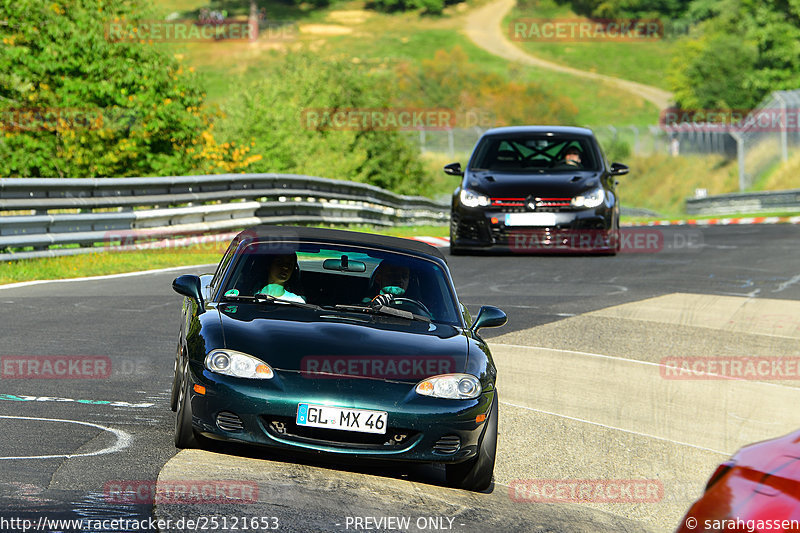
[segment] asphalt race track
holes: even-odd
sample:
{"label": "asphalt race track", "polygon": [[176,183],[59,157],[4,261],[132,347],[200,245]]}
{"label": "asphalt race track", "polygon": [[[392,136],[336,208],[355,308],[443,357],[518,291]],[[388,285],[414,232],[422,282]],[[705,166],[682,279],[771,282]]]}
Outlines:
{"label": "asphalt race track", "polygon": [[[493,255],[449,258],[459,297],[474,314],[483,303],[499,306],[510,315],[506,327],[484,331],[499,369],[500,438],[493,490],[486,493],[469,493],[444,487],[442,470],[426,466],[346,465],[269,454],[257,449],[215,446],[176,453],[172,440],[174,417],[168,404],[181,301],[169,284],[180,273],[200,273],[210,268],[186,268],[105,279],[33,284],[1,289],[0,368],[0,531],[22,531],[6,520],[17,518],[155,518],[176,520],[217,515],[219,530],[245,518],[263,518],[252,531],[277,525],[280,531],[427,531],[614,532],[673,531],[717,464],[746,443],[784,434],[798,427],[799,382],[772,374],[749,379],[680,379],[665,374],[665,358],[800,356],[800,228],[790,225],[659,229],[659,249],[639,249],[613,257]],[[247,503],[153,504],[145,494],[121,496],[114,487],[154,488],[157,479],[161,487],[187,481],[238,483],[250,491]],[[91,379],[17,379],[13,371],[29,356],[84,356]],[[542,487],[574,487],[584,483],[594,487],[636,487],[610,502],[590,493],[541,492]]]}

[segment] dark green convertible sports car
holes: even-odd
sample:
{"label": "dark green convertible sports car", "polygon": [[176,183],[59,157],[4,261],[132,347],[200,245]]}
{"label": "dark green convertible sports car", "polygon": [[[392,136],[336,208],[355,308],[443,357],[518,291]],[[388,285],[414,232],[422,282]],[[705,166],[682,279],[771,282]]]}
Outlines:
{"label": "dark green convertible sports car", "polygon": [[478,334],[479,328],[504,325],[507,316],[495,307],[483,306],[474,321],[458,301],[446,261],[436,247],[405,239],[329,229],[258,226],[236,236],[212,276],[180,276],[172,282],[174,290],[185,297],[172,391],[172,409],[177,412],[175,442],[178,447],[190,447],[205,438],[360,459],[365,458],[445,464],[448,483],[470,490],[484,490],[491,485],[497,440],[498,398],[495,387],[496,371],[488,347]]}

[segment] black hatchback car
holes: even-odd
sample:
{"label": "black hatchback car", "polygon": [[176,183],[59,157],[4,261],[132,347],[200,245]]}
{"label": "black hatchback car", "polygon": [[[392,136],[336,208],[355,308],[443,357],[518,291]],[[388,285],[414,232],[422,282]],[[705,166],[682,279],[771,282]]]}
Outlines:
{"label": "black hatchback car", "polygon": [[467,251],[494,249],[522,252],[541,252],[564,251],[615,253],[619,248],[619,203],[616,191],[616,176],[628,173],[628,166],[608,162],[592,131],[586,128],[555,126],[521,126],[490,129],[480,137],[465,171],[458,162],[444,166],[445,173],[464,177],[453,195],[450,228],[450,253],[455,254]]}

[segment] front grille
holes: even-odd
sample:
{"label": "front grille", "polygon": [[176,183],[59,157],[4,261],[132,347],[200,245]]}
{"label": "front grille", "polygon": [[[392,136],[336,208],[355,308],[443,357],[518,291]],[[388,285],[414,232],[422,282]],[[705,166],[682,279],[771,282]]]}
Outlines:
{"label": "front grille", "polygon": [[450,455],[456,453],[460,449],[461,441],[460,437],[456,435],[448,435],[439,439],[433,447],[435,453]]}
{"label": "front grille", "polygon": [[540,207],[566,207],[570,206],[571,198],[560,198],[554,197],[552,198],[536,198],[534,199],[537,209]]}
{"label": "front grille", "polygon": [[239,417],[235,413],[225,411],[218,413],[216,420],[218,427],[224,431],[232,432],[243,431],[244,428],[243,423]]}
{"label": "front grille", "polygon": [[571,206],[571,198],[555,197],[534,197],[533,199],[529,198],[491,198],[491,207],[506,213],[528,212],[532,210],[528,203],[532,202],[534,206],[533,210],[539,212],[554,212],[569,211],[573,210]]}
{"label": "front grille", "polygon": [[320,445],[363,449],[384,450],[401,449],[406,447],[418,433],[402,428],[388,427],[386,434],[377,434],[319,428],[297,425],[294,418],[269,416],[262,415],[261,420],[266,431],[273,437]]}
{"label": "front grille", "polygon": [[533,199],[536,212],[553,212],[570,211],[572,210],[571,203],[571,198],[550,197],[540,198],[538,197]]}
{"label": "front grille", "polygon": [[524,207],[526,203],[526,198],[491,198],[491,207]]}

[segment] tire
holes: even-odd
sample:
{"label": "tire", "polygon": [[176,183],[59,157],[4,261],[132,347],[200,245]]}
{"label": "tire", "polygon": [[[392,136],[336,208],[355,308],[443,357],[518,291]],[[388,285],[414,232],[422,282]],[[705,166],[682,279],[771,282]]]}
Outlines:
{"label": "tire", "polygon": [[181,394],[178,395],[174,443],[176,447],[182,449],[198,447],[198,442],[195,436],[192,424],[191,404],[190,397],[189,380],[187,375],[188,369],[182,373],[183,379],[180,388]]}
{"label": "tire", "polygon": [[465,255],[465,251],[459,248],[456,248],[451,245],[449,249],[449,254],[452,256],[458,256]]}
{"label": "tire", "polygon": [[451,215],[450,226],[450,231],[449,233],[450,237],[449,254],[452,256],[465,255],[465,251],[453,245],[456,240],[456,233],[455,229],[457,225]]}
{"label": "tire", "polygon": [[466,462],[450,465],[446,465],[446,477],[448,484],[462,489],[479,492],[488,489],[491,485],[496,453],[498,429],[498,396],[496,390],[495,393],[490,414],[486,424],[486,428],[476,457]]}
{"label": "tire", "polygon": [[179,371],[180,361],[180,346],[175,358],[174,367],[174,374],[171,391],[170,408],[173,412],[177,412],[179,392],[180,390],[180,375]]}

